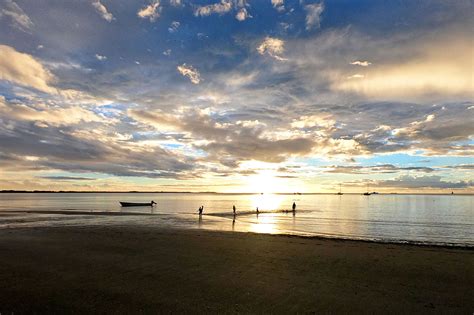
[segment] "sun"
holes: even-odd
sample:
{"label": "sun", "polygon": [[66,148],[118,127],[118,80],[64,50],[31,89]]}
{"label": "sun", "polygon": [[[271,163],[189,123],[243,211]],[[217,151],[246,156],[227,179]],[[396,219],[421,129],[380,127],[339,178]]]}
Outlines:
{"label": "sun", "polygon": [[268,194],[282,192],[287,192],[289,185],[285,184],[285,180],[277,177],[274,171],[270,170],[264,170],[256,174],[248,177],[246,181],[246,188],[248,192],[255,193],[261,193]]}

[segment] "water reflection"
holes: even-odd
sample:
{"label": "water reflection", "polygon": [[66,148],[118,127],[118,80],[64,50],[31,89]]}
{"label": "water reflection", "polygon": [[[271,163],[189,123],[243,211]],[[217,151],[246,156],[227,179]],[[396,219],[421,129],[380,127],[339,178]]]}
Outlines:
{"label": "water reflection", "polygon": [[[348,194],[340,195],[275,195],[271,194],[255,195],[211,194],[138,194],[130,193],[118,194],[92,193],[74,194],[70,193],[52,194],[6,194],[0,194],[0,212],[16,210],[25,211],[51,211],[51,214],[24,214],[25,222],[13,223],[19,221],[6,216],[1,217],[3,225],[22,224],[31,224],[34,220],[38,225],[59,224],[91,224],[144,222],[144,224],[163,224],[182,227],[191,226],[206,229],[248,231],[263,233],[280,233],[335,236],[371,239],[410,240],[444,243],[453,243],[474,244],[472,233],[474,226],[474,196],[410,195],[375,195],[370,197]],[[146,200],[157,200],[158,208],[141,207],[122,210],[117,200],[127,200],[135,202]],[[86,220],[82,215],[59,216],[60,212],[79,211],[89,213]],[[206,206],[202,216],[196,223],[196,210],[202,205]],[[233,220],[232,209],[233,204],[237,209],[238,224]],[[294,217],[291,209],[292,202],[297,202],[297,209]],[[93,217],[91,213],[100,212],[110,214]],[[151,213],[156,215],[152,217],[141,215]]]}
{"label": "water reflection", "polygon": [[276,233],[278,226],[277,213],[263,213],[265,214],[260,214],[260,216],[257,214],[258,221],[257,222],[250,225],[250,230],[251,232],[262,233]]}

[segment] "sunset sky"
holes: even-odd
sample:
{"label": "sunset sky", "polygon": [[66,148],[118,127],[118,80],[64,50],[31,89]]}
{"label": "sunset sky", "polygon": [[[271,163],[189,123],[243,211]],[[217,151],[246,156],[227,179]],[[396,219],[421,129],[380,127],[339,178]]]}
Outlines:
{"label": "sunset sky", "polygon": [[361,192],[369,188],[381,192],[474,192],[474,164],[473,1],[395,1],[223,0],[219,1],[169,0],[140,1],[122,0],[0,0],[0,189],[91,190],[138,190],[248,192],[335,192],[342,185],[344,192]]}

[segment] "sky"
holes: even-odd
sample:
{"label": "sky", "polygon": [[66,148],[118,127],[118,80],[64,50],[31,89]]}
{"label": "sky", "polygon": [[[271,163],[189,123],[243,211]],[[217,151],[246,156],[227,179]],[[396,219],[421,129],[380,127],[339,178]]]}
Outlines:
{"label": "sky", "polygon": [[0,189],[50,190],[272,192],[336,192],[362,192],[366,190],[386,192],[474,193],[474,96],[473,1],[351,0],[316,1],[304,0],[159,0],[0,0]]}

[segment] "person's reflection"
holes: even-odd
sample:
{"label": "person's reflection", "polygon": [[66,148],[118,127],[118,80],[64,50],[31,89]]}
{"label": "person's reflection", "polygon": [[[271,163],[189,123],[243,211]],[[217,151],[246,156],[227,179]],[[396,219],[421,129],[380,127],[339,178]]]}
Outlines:
{"label": "person's reflection", "polygon": [[199,214],[198,219],[198,227],[201,228],[202,224],[202,216],[203,215]]}
{"label": "person's reflection", "polygon": [[233,217],[232,226],[232,231],[234,231],[235,227],[235,216]]}

